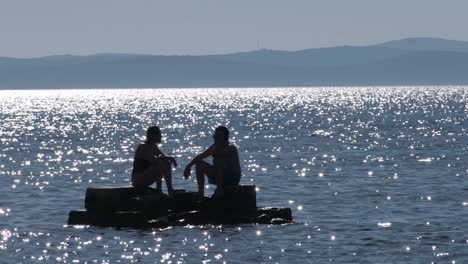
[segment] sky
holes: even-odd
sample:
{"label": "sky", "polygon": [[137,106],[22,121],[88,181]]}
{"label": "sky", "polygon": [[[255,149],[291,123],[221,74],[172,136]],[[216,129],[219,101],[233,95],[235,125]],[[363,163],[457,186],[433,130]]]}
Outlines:
{"label": "sky", "polygon": [[81,0],[77,1],[57,0],[0,0],[0,56],[24,58],[66,54],[85,55],[100,53],[135,53],[139,54],[182,55],[216,54],[262,49],[289,50],[346,45],[367,45],[410,37],[436,37],[468,41],[468,15],[468,1],[464,0],[291,0],[185,0],[170,0],[166,1],[150,0]]}

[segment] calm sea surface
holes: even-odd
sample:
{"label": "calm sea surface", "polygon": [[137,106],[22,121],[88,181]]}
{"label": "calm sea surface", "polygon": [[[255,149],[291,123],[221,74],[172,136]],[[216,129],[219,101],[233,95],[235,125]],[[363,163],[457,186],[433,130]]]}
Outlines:
{"label": "calm sea surface", "polygon": [[[304,263],[468,263],[468,87],[381,87],[373,88],[201,89],[53,90],[29,91],[0,91],[0,263]],[[196,185],[193,179],[186,181],[182,178],[183,167],[191,157],[211,144],[213,128],[221,123],[231,128],[232,140],[239,148],[243,172],[242,183],[257,185],[258,205],[292,207],[295,224],[280,226],[259,225],[174,227],[161,230],[141,230],[66,226],[69,210],[83,208],[86,187],[128,186],[134,149],[142,139],[147,126],[160,125],[164,138],[161,148],[167,155],[175,155],[180,165],[174,172],[174,186],[195,191]],[[212,194],[213,187],[206,192]]]}

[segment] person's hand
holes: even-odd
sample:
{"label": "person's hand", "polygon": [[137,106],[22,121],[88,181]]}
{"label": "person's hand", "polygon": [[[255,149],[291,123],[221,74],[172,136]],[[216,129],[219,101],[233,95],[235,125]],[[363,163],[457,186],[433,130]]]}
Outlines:
{"label": "person's hand", "polygon": [[187,165],[184,171],[184,178],[187,179],[190,177],[191,171],[191,166]]}
{"label": "person's hand", "polygon": [[165,157],[169,160],[168,161],[172,163],[175,168],[177,167],[177,163],[174,157]]}

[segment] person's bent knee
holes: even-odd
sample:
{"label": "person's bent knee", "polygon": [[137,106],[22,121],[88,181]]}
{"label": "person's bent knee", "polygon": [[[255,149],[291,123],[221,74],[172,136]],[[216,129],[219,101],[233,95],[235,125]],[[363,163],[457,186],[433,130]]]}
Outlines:
{"label": "person's bent knee", "polygon": [[167,168],[168,166],[170,169],[171,164],[169,160],[165,159],[164,158],[161,162],[162,166]]}
{"label": "person's bent knee", "polygon": [[204,167],[210,166],[211,165],[207,162],[203,160],[199,160],[196,162],[196,166],[197,165]]}
{"label": "person's bent knee", "polygon": [[205,165],[203,162],[204,161],[198,161],[195,165],[195,169],[198,171],[204,171],[206,166]]}

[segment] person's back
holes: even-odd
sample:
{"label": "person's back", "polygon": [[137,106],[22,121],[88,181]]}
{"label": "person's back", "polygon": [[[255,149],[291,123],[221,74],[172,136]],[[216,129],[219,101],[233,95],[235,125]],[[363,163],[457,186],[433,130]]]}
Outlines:
{"label": "person's back", "polygon": [[155,182],[152,176],[144,176],[150,174],[148,170],[155,166],[159,167],[161,165],[154,159],[153,155],[157,150],[154,144],[149,144],[145,142],[138,145],[134,155],[133,167],[132,172],[132,185],[137,186],[150,185]]}
{"label": "person's back", "polygon": [[220,171],[224,176],[224,185],[238,185],[240,180],[241,172],[240,164],[237,149],[234,145],[230,144],[226,146],[214,146],[212,155],[213,159],[213,164],[216,170]]}

